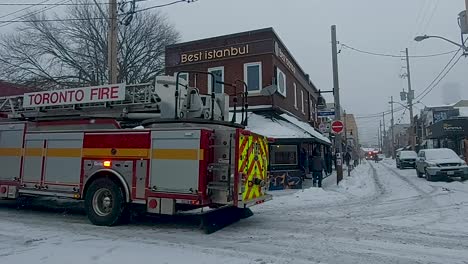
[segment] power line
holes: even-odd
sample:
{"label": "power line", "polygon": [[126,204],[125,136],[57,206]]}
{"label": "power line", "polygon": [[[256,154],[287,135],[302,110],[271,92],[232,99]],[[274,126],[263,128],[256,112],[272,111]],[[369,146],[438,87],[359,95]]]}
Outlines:
{"label": "power line", "polygon": [[423,95],[418,99],[421,100],[429,94],[448,74],[460,60],[463,56],[464,55],[460,55],[458,58],[450,67],[440,79]]}
{"label": "power line", "polygon": [[[55,4],[49,3],[51,4],[43,3],[0,3],[0,6],[32,6],[30,7],[37,6],[78,6],[95,5],[95,3],[69,3],[59,4]],[[100,3],[97,4],[107,5],[110,4],[107,2],[102,2]],[[51,0],[47,0],[49,1]]]}
{"label": "power line", "polygon": [[[433,89],[432,86],[437,82],[436,86],[440,81],[437,81],[439,78],[450,65],[462,49],[463,48],[459,48],[457,51],[443,68],[439,73],[432,81],[415,99],[421,99],[420,97],[427,91],[430,89],[431,90]],[[466,42],[468,39],[467,37],[464,42]],[[443,78],[448,74],[446,74],[441,78]],[[460,59],[460,57],[457,61],[457,64]],[[450,67],[453,68],[453,67],[454,66]]]}
{"label": "power line", "polygon": [[[169,6],[176,4],[185,2],[186,3],[192,3],[198,0],[177,0],[179,1],[174,1],[169,3],[157,5],[141,9],[134,11],[134,13],[136,13],[153,9],[158,8]],[[142,2],[142,0],[138,1],[136,2]]]}
{"label": "power line", "polygon": [[426,31],[430,24],[432,20],[432,18],[433,18],[438,7],[440,2],[440,0],[436,0],[436,1],[431,14],[429,17],[428,22],[427,20],[425,27],[424,25],[422,33],[424,33]]}
{"label": "power line", "polygon": [[[374,52],[366,51],[361,49],[355,48],[345,44],[341,44],[341,46],[360,53],[376,56],[386,57],[397,58],[404,58],[407,57],[403,55],[389,54]],[[441,56],[453,53],[459,51],[457,50],[454,50],[446,52],[433,54],[423,55],[418,55],[408,56],[411,58],[425,58],[432,57]]]}
{"label": "power line", "polygon": [[[24,22],[36,22],[47,21],[45,20],[25,20],[25,18],[29,17],[29,16],[45,12],[46,11],[53,9],[57,7],[61,4],[72,1],[70,0],[64,0],[57,2],[52,6],[47,7],[40,10],[36,10],[32,12],[12,19],[13,20],[0,21],[0,23],[3,23],[0,27],[4,27],[9,25],[13,23]],[[66,21],[64,20],[54,19],[57,21]]]}
{"label": "power line", "polygon": [[5,15],[0,16],[0,18],[4,18],[18,13],[29,9],[39,5],[40,4],[42,4],[50,1],[52,0],[46,0],[37,4],[30,5],[27,7],[17,10],[13,12],[11,12]]}
{"label": "power line", "polygon": [[[86,18],[80,19],[82,18],[69,18],[59,19],[61,18],[53,19],[45,19],[33,20],[23,19],[26,17],[32,14],[28,14],[11,20],[4,20],[0,21],[0,23],[8,23],[4,25],[0,25],[0,27],[6,26],[12,23],[36,22],[50,22],[71,21],[96,20],[103,19],[108,19],[104,17]],[[133,13],[137,13],[157,8],[165,7],[168,6],[183,2],[187,3],[191,3],[197,1],[195,0],[181,0],[177,1],[171,2],[170,3],[153,6],[146,8],[134,11]],[[49,7],[49,9],[43,10],[40,11],[42,12],[56,7],[59,5],[54,5],[53,7]],[[24,18],[21,20],[15,20],[19,18],[19,19]],[[70,0],[64,0],[67,1],[72,1]]]}

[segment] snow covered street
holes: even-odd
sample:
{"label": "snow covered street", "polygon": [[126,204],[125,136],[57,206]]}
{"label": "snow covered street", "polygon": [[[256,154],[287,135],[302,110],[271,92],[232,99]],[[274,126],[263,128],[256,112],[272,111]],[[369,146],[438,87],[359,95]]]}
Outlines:
{"label": "snow covered street", "polygon": [[274,200],[253,208],[255,215],[210,235],[202,234],[194,225],[179,223],[158,223],[147,220],[129,225],[109,228],[93,226],[80,211],[65,213],[61,210],[18,210],[7,202],[0,202],[0,263],[52,263],[82,264],[107,263],[117,264],[142,261],[154,263],[295,263],[468,263],[468,182],[431,182],[418,178],[414,169],[398,170],[391,159],[376,163],[364,163],[354,170],[351,177],[347,178],[338,186],[329,186],[324,189],[313,188],[302,190],[289,190],[276,193]]}

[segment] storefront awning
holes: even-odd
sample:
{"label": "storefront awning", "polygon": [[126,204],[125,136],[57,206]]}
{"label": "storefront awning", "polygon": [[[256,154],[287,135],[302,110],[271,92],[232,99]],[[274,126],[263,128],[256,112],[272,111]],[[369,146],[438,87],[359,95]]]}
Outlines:
{"label": "storefront awning", "polygon": [[[249,112],[248,115],[248,126],[245,128],[257,134],[276,139],[310,139],[319,143],[328,145],[332,144],[329,139],[321,134],[308,124],[299,120],[296,118],[287,114],[275,115],[277,114],[266,115]],[[236,119],[241,121],[241,114],[237,113]]]}
{"label": "storefront awning", "polygon": [[428,138],[433,139],[455,137],[464,137],[468,136],[468,117],[460,117],[458,118],[448,119],[440,121],[430,126],[428,130],[429,132]]}

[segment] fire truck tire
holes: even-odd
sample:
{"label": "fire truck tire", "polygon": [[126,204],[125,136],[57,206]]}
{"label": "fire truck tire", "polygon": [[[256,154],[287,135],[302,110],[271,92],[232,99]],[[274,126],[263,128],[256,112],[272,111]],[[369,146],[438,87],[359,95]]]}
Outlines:
{"label": "fire truck tire", "polygon": [[85,208],[89,221],[95,225],[104,226],[113,226],[122,223],[126,218],[125,216],[127,212],[126,204],[122,188],[112,180],[107,178],[100,178],[91,183],[86,193],[85,200]]}

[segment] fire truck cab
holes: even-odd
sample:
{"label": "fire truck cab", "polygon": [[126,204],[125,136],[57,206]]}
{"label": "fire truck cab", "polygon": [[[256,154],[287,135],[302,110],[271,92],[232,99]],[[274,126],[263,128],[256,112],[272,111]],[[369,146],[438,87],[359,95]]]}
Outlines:
{"label": "fire truck cab", "polygon": [[[135,204],[145,208],[146,213],[173,215],[201,208],[212,208],[205,212],[227,209],[244,214],[247,207],[268,201],[272,197],[267,194],[268,143],[266,137],[252,133],[244,128],[248,114],[243,115],[239,123],[229,119],[228,96],[223,94],[199,95],[198,89],[189,87],[180,79],[183,89],[179,89],[179,81],[175,77],[163,76],[156,78],[154,83],[134,85],[113,85],[31,93],[20,97],[1,98],[0,110],[4,118],[0,123],[0,165],[3,169],[0,175],[0,198],[15,199],[24,196],[51,196],[83,200],[89,221],[97,225],[114,225],[122,222],[127,218],[129,209]],[[77,94],[83,94],[82,101],[78,100]]]}

